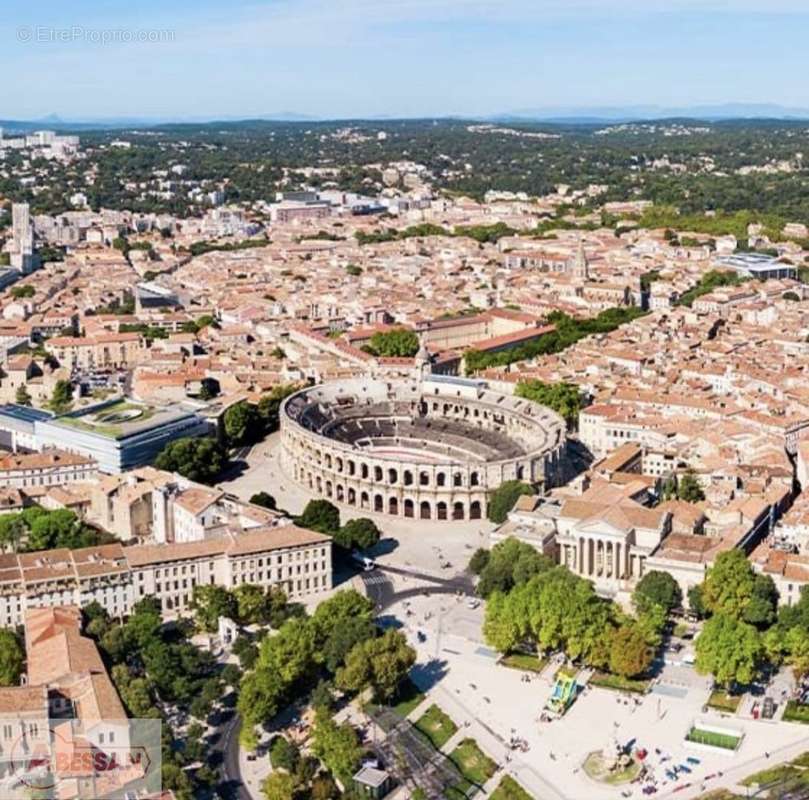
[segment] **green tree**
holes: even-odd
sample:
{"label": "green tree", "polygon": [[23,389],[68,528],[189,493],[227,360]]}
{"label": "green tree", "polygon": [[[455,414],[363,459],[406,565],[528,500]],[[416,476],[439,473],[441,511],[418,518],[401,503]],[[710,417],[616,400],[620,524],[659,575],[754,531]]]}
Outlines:
{"label": "green tree", "polygon": [[262,624],[267,621],[269,614],[269,600],[267,595],[260,586],[252,584],[240,584],[234,588],[232,594],[236,604],[236,619],[242,626],[257,624]]}
{"label": "green tree", "polygon": [[277,674],[284,686],[290,687],[295,684],[303,682],[314,674],[316,667],[316,642],[314,628],[308,619],[288,619],[276,633],[265,638],[260,645],[257,670],[266,670]]}
{"label": "green tree", "polygon": [[520,496],[537,494],[535,489],[529,484],[516,480],[511,480],[503,483],[489,495],[488,517],[491,522],[498,524],[505,522],[508,514],[512,509]]}
{"label": "green tree", "polygon": [[345,786],[349,785],[360,764],[363,751],[355,730],[348,724],[338,725],[331,717],[329,712],[321,708],[316,713],[312,737],[313,751],[323,762],[326,766]]}
{"label": "green tree", "polygon": [[31,407],[32,403],[32,398],[25,384],[21,384],[18,388],[15,395],[15,402],[19,405]]}
{"label": "green tree", "polygon": [[295,776],[281,772],[272,772],[264,782],[262,786],[262,791],[266,800],[295,800],[297,792],[298,786]]}
{"label": "green tree", "polygon": [[237,703],[237,709],[245,724],[244,729],[248,729],[268,722],[279,712],[286,695],[287,687],[278,674],[270,670],[258,668],[245,674],[240,685]]}
{"label": "green tree", "polygon": [[335,534],[340,528],[340,516],[339,509],[329,501],[321,499],[308,501],[301,516],[297,518],[296,522],[299,526],[327,534]]}
{"label": "green tree", "polygon": [[736,549],[732,549],[718,555],[713,566],[709,569],[702,587],[702,600],[707,610],[714,614],[722,613],[735,619],[757,624],[768,624],[774,618],[777,601],[777,593],[771,580],[763,576],[757,576],[743,551]]}
{"label": "green tree", "polygon": [[350,520],[338,530],[334,538],[335,543],[347,550],[355,549],[366,550],[377,544],[381,536],[380,530],[372,520],[367,518],[359,518]]}
{"label": "green tree", "polygon": [[373,621],[375,608],[371,600],[353,589],[339,591],[329,598],[318,605],[311,619],[311,626],[318,646],[322,648],[336,630],[352,620]]}
{"label": "green tree", "polygon": [[367,348],[372,354],[381,357],[397,357],[410,358],[416,355],[420,346],[418,337],[414,331],[403,328],[396,328],[389,331],[373,333]]}
{"label": "green tree", "polygon": [[405,636],[400,631],[389,629],[380,637],[359,643],[351,650],[346,658],[345,666],[338,671],[336,677],[337,685],[341,688],[358,693],[371,686],[376,699],[386,701],[393,697],[402,682],[415,662],[416,657],[415,650],[408,644]]}
{"label": "green tree", "polygon": [[18,686],[25,665],[25,654],[18,638],[12,629],[0,628],[0,686]]}
{"label": "green tree", "polygon": [[519,381],[515,390],[515,395],[528,399],[550,408],[555,411],[572,427],[576,424],[580,410],[583,406],[583,397],[579,388],[576,384],[564,383],[546,384],[539,380]]}
{"label": "green tree", "polygon": [[507,593],[512,587],[526,582],[535,575],[551,567],[552,561],[533,547],[513,537],[510,537],[491,548],[486,566],[481,571],[477,591],[483,597],[488,597],[495,589]]}
{"label": "green tree", "polygon": [[689,588],[687,595],[689,610],[700,619],[704,619],[709,615],[709,611],[705,605],[703,597],[703,584],[698,584]]}
{"label": "green tree", "polygon": [[272,510],[276,510],[276,501],[274,497],[265,491],[260,491],[250,497],[249,503],[256,505]]}
{"label": "green tree", "polygon": [[226,465],[226,457],[221,447],[213,437],[183,437],[167,444],[157,457],[154,465],[159,469],[178,473],[192,481],[210,484],[215,481]]}
{"label": "green tree", "polygon": [[682,603],[682,592],[676,580],[669,573],[653,570],[646,573],[637,584],[633,594],[633,603],[637,613],[642,613],[650,607],[656,605],[660,607],[668,614],[674,609],[680,607]]}
{"label": "green tree", "polygon": [[230,446],[238,446],[254,440],[258,436],[259,416],[257,408],[245,401],[241,401],[228,407],[224,414],[223,420],[225,435]]}
{"label": "green tree", "polygon": [[284,736],[279,734],[273,738],[270,747],[270,761],[273,769],[283,769],[292,774],[296,770],[301,756],[300,751],[296,744],[290,741]]}
{"label": "green tree", "polygon": [[258,404],[258,412],[260,417],[263,421],[266,431],[270,433],[278,429],[279,425],[279,412],[282,401],[302,387],[298,384],[280,384],[272,389],[269,393],[261,397]]}
{"label": "green tree", "polygon": [[755,677],[763,659],[764,651],[762,640],[757,630],[752,626],[728,614],[719,612],[707,621],[696,641],[696,669],[703,674],[712,674],[719,684],[731,688],[736,684],[749,684]]}
{"label": "green tree", "polygon": [[28,534],[28,528],[21,514],[17,513],[0,514],[0,546],[5,550],[9,550],[17,553],[23,540]]}
{"label": "green tree", "polygon": [[637,625],[627,624],[616,629],[612,636],[610,648],[609,661],[610,671],[626,678],[631,678],[646,672],[651,664],[652,660],[651,650],[647,643],[645,633]]}
{"label": "green tree", "polygon": [[72,385],[69,380],[60,379],[55,384],[48,406],[55,414],[61,414],[69,410],[72,406],[73,402]]}
{"label": "green tree", "polygon": [[199,584],[193,587],[191,607],[194,611],[195,621],[200,630],[210,633],[218,631],[218,621],[221,616],[235,621],[239,618],[237,600],[226,588],[220,586]]}
{"label": "green tree", "polygon": [[359,617],[347,619],[339,625],[333,627],[321,649],[322,658],[327,669],[332,673],[336,673],[339,668],[344,665],[347,656],[357,644],[373,639],[378,634],[378,628],[371,619]]}
{"label": "green tree", "polygon": [[490,557],[489,551],[485,548],[478,548],[473,555],[469,563],[469,570],[475,575],[480,575],[489,563]]}
{"label": "green tree", "polygon": [[683,474],[678,483],[677,494],[678,498],[686,502],[696,503],[705,499],[705,495],[695,474],[692,470],[688,470]]}

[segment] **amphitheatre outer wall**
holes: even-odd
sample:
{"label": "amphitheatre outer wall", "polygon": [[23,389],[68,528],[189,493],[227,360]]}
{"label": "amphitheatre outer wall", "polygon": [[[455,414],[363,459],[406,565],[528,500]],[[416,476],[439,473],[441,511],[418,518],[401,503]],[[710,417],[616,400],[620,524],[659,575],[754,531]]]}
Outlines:
{"label": "amphitheatre outer wall", "polygon": [[531,401],[491,391],[482,381],[428,375],[425,379],[403,380],[354,379],[311,386],[288,397],[281,407],[281,459],[284,472],[313,496],[365,511],[412,519],[460,521],[485,518],[488,495],[505,481],[520,480],[544,486],[554,485],[563,477],[566,443],[566,424],[555,412]]}

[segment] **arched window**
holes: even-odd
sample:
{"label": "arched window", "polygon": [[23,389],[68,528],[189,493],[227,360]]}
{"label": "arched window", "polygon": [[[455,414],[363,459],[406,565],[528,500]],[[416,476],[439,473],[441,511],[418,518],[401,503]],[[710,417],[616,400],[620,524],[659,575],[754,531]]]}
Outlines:
{"label": "arched window", "polygon": [[453,485],[456,487],[462,486],[462,475],[460,472],[456,472],[453,476]]}
{"label": "arched window", "polygon": [[419,478],[419,482],[421,486],[428,486],[430,481],[429,480],[429,473],[425,471],[421,471]]}
{"label": "arched window", "polygon": [[388,503],[388,513],[392,515],[398,515],[398,499],[395,497],[390,497]]}
{"label": "arched window", "polygon": [[420,504],[420,519],[431,519],[431,507],[429,501],[422,501]]}
{"label": "arched window", "polygon": [[464,508],[464,504],[461,502],[456,502],[453,506],[453,512],[452,514],[453,520],[463,520],[465,516]]}
{"label": "arched window", "polygon": [[437,486],[441,487],[445,486],[446,481],[446,477],[444,473],[440,472],[436,474],[436,480]]}
{"label": "arched window", "polygon": [[403,474],[403,481],[405,486],[411,486],[413,483],[413,473],[409,470],[405,470]]}
{"label": "arched window", "polygon": [[447,520],[447,506],[445,502],[438,502],[436,505],[436,518],[439,520]]}
{"label": "arched window", "polygon": [[481,519],[481,503],[477,500],[470,503],[470,514],[469,512],[470,519],[475,520]]}
{"label": "arched window", "polygon": [[405,499],[403,504],[404,508],[404,516],[408,518],[414,518],[414,504],[413,500],[409,499]]}

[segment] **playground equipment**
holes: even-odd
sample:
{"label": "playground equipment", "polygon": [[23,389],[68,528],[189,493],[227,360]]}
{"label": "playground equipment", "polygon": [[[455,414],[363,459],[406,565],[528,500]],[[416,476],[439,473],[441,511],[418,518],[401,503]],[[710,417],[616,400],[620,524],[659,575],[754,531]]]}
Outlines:
{"label": "playground equipment", "polygon": [[550,698],[547,700],[546,710],[555,715],[562,716],[572,704],[576,697],[578,687],[575,677],[562,673],[557,676]]}

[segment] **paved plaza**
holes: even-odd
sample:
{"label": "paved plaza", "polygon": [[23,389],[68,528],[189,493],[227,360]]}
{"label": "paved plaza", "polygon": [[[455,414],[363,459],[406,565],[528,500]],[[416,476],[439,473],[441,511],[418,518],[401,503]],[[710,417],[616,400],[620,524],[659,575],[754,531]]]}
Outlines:
{"label": "paved plaza", "polygon": [[[428,695],[413,717],[434,702],[450,715],[464,734],[475,738],[484,751],[501,766],[496,779],[510,773],[535,797],[543,800],[620,798],[626,792],[642,797],[640,784],[612,786],[592,781],[581,767],[588,754],[606,747],[614,736],[621,745],[631,742],[649,752],[648,761],[657,781],[658,796],[673,795],[684,800],[721,787],[731,788],[754,771],[809,750],[809,732],[801,725],[751,719],[747,701],[735,716],[703,709],[710,692],[710,681],[683,664],[667,664],[654,691],[638,698],[590,686],[578,698],[563,719],[546,724],[538,720],[552,688],[555,664],[525,682],[525,673],[497,665],[497,654],[484,644],[482,632],[484,604],[471,609],[467,597],[432,593],[438,580],[449,580],[463,571],[476,547],[487,546],[492,525],[485,520],[459,523],[399,519],[341,506],[344,521],[358,515],[372,517],[383,532],[383,540],[372,555],[383,568],[352,582],[373,596],[376,584],[385,585],[394,604],[384,610],[387,621],[402,625],[419,656],[413,679]],[[244,472],[221,487],[245,499],[262,490],[274,495],[280,508],[299,514],[311,497],[281,472],[278,456],[280,439],[277,433],[249,451]],[[688,749],[683,738],[696,720],[743,731],[744,739],[737,753]],[[689,756],[701,759],[689,775],[673,783],[664,774],[671,765],[685,763]],[[513,735],[527,741],[528,752],[512,751],[506,744]],[[779,678],[778,685],[789,683],[788,676]]]}

